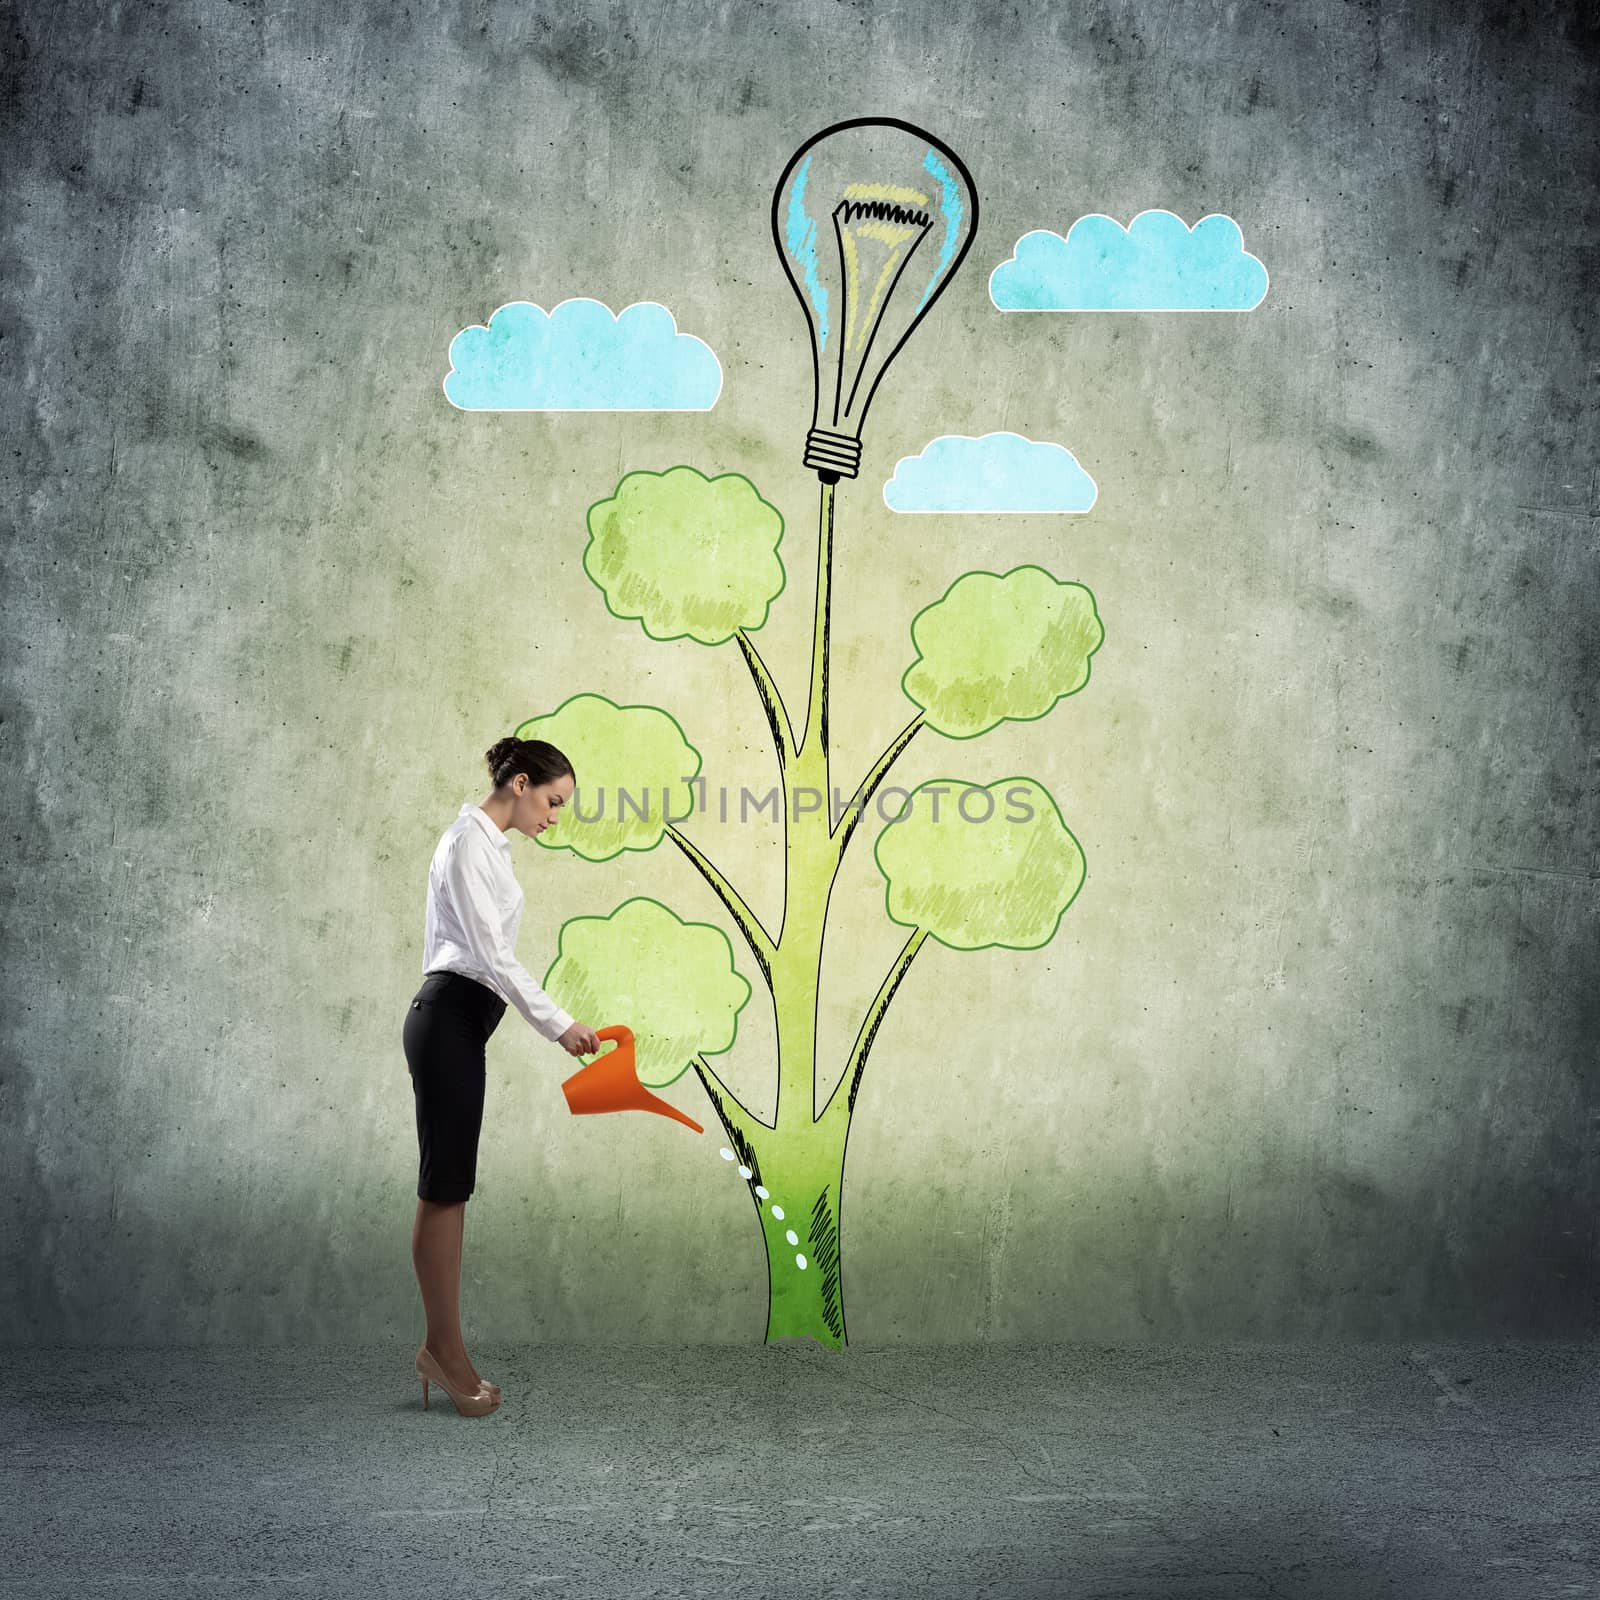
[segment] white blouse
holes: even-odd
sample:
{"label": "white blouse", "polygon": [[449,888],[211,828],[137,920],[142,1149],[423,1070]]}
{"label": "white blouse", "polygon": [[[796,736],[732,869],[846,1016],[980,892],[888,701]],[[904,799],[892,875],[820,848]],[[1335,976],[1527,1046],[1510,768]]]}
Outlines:
{"label": "white blouse", "polygon": [[534,1029],[551,1041],[557,1040],[576,1020],[557,1005],[517,960],[514,951],[525,898],[512,867],[510,841],[478,803],[468,801],[438,843],[429,870],[423,958],[423,974],[443,970],[456,971],[487,986],[520,1011]]}

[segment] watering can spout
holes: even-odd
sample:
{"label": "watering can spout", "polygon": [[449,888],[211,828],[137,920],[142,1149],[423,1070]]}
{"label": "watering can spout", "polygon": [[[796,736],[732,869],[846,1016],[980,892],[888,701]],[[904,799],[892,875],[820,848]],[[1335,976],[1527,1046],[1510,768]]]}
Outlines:
{"label": "watering can spout", "polygon": [[622,1024],[595,1030],[599,1040],[616,1040],[616,1048],[601,1055],[563,1082],[562,1087],[571,1113],[578,1115],[638,1109],[654,1112],[686,1125],[698,1133],[704,1133],[703,1127],[669,1103],[655,1095],[638,1081],[632,1031]]}

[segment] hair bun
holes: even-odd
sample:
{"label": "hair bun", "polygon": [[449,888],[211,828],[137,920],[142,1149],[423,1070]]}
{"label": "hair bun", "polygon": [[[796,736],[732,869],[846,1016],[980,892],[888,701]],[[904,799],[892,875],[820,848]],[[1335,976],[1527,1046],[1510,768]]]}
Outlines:
{"label": "hair bun", "polygon": [[520,743],[515,737],[507,737],[496,742],[485,754],[485,759],[492,777],[497,775],[500,768],[504,761],[515,753]]}
{"label": "hair bun", "polygon": [[484,753],[491,777],[498,790],[519,774],[526,775],[530,788],[549,783],[563,776],[575,776],[571,762],[561,750],[546,741],[538,739],[527,740],[512,736],[499,740]]}

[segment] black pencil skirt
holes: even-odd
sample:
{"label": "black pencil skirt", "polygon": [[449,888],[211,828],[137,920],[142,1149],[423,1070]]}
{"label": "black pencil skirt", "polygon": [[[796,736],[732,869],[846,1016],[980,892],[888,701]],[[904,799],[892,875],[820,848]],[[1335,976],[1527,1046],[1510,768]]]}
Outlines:
{"label": "black pencil skirt", "polygon": [[506,1011],[506,1003],[490,988],[458,972],[442,971],[427,974],[408,1007],[403,1030],[403,1045],[413,1085],[420,1161],[417,1191],[419,1198],[440,1203],[464,1202],[473,1193],[485,1095],[486,1069],[485,1045]]}

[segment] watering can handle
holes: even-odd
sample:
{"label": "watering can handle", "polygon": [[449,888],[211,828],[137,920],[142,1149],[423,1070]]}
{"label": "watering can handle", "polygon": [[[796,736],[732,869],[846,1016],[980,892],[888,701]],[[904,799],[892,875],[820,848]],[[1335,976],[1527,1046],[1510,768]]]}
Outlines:
{"label": "watering can handle", "polygon": [[619,1048],[625,1046],[633,1040],[633,1031],[624,1025],[612,1025],[595,1030],[596,1037],[602,1041],[615,1040]]}

